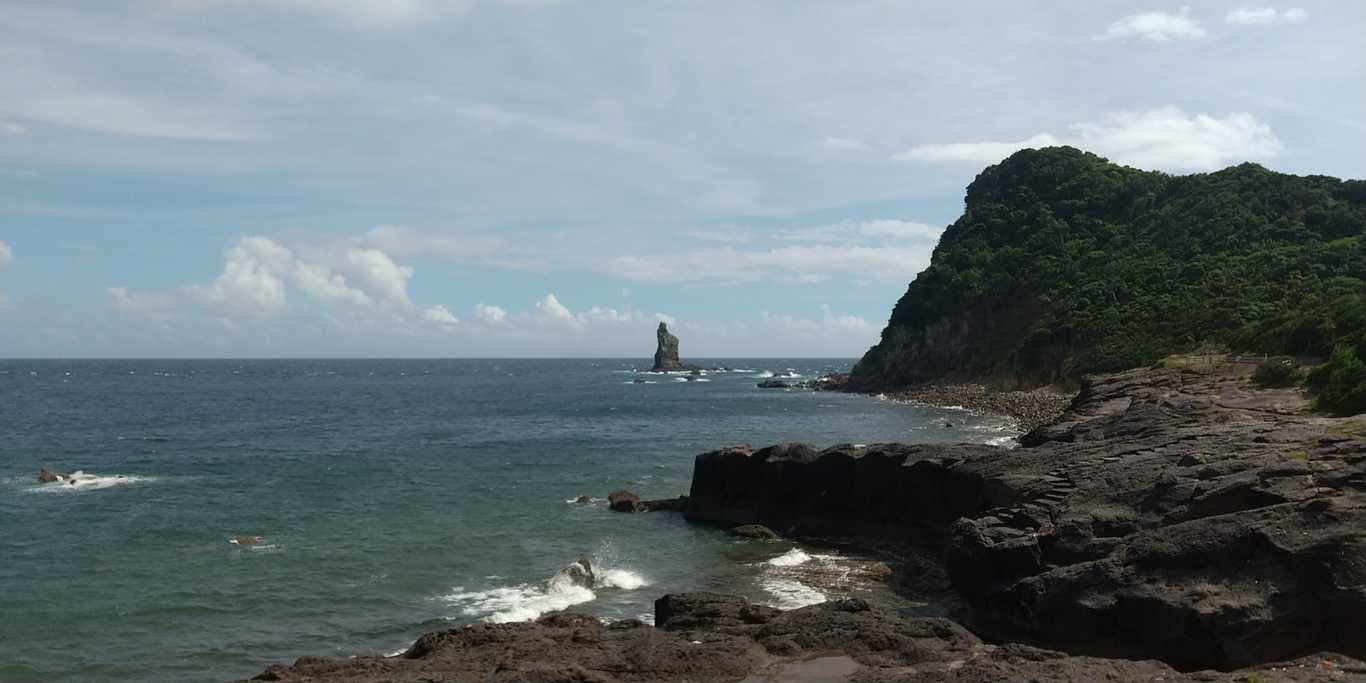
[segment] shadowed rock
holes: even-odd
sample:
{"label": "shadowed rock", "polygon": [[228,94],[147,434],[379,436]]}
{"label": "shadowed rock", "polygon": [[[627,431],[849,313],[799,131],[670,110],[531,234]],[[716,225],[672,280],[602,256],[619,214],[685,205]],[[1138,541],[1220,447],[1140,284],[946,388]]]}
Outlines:
{"label": "shadowed rock", "polygon": [[657,331],[657,350],[654,356],[654,364],[651,371],[658,372],[680,370],[684,368],[679,357],[679,339],[670,333],[665,322],[660,322]]}

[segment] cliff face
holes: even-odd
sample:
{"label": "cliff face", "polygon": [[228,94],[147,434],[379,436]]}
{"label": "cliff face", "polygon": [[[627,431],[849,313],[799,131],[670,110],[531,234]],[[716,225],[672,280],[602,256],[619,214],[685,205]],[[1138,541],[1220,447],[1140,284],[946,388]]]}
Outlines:
{"label": "cliff face", "polygon": [[927,269],[917,277],[895,307],[880,340],[853,369],[852,388],[878,391],[933,380],[980,381],[1009,389],[1053,383],[1075,384],[1083,374],[1136,368],[1206,342],[1226,343],[1265,353],[1323,355],[1364,329],[1359,312],[1366,288],[1366,182],[1283,175],[1247,163],[1215,173],[1176,177],[1119,166],[1073,148],[1024,150],[983,171],[967,189],[964,214],[946,229]]}
{"label": "cliff face", "polygon": [[1088,655],[1160,659],[1182,669],[1209,667],[1226,669],[1329,649],[1366,657],[1366,499],[1366,424],[1303,415],[1306,401],[1294,390],[1249,390],[1250,366],[1231,363],[1202,374],[1144,370],[1091,380],[1061,420],[1030,433],[1015,451],[972,445],[917,445],[837,446],[820,452],[803,445],[726,449],[697,456],[687,516],[692,521],[725,526],[761,523],[787,535],[910,544],[937,553],[956,594],[968,604],[964,623],[980,634]]}

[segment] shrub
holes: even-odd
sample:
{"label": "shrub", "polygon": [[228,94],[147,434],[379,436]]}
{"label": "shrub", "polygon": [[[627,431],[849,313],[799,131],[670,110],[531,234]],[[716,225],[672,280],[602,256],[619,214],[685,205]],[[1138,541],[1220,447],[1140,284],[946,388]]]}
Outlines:
{"label": "shrub", "polygon": [[1269,388],[1281,388],[1295,386],[1299,384],[1302,378],[1301,370],[1294,359],[1287,357],[1271,357],[1259,364],[1253,374],[1253,382],[1260,387]]}
{"label": "shrub", "polygon": [[1339,345],[1334,350],[1328,360],[1311,371],[1306,382],[1310,390],[1316,397],[1315,408],[1338,416],[1348,416],[1366,412],[1366,363],[1362,359],[1359,350],[1351,346]]}

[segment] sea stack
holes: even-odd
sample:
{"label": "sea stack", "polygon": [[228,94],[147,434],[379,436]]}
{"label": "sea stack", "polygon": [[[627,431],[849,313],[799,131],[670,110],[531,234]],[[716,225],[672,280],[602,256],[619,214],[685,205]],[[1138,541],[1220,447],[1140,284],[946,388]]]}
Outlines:
{"label": "sea stack", "polygon": [[670,333],[665,322],[660,322],[657,331],[658,346],[654,358],[654,363],[651,372],[674,371],[683,369],[679,356],[679,339]]}

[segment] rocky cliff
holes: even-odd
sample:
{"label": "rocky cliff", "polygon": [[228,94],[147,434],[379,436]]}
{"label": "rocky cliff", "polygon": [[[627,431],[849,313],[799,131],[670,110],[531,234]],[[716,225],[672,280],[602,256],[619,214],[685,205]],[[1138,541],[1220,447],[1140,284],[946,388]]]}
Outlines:
{"label": "rocky cliff", "polygon": [[665,322],[660,322],[657,331],[657,349],[654,356],[654,362],[651,372],[674,371],[684,369],[679,356],[679,339],[670,333]]}
{"label": "rocky cliff", "polygon": [[820,452],[803,445],[725,449],[697,456],[688,513],[690,520],[719,525],[762,524],[792,536],[898,543],[928,549],[941,560],[954,593],[965,602],[964,623],[985,636],[1096,656],[1160,659],[1182,669],[1238,667],[1326,650],[1366,657],[1366,457],[1366,421],[1310,417],[1298,392],[1252,390],[1248,365],[1221,361],[1199,371],[1139,371],[1090,380],[1060,421],[1033,431],[1014,451],[967,445],[835,447]]}
{"label": "rocky cliff", "polygon": [[1338,344],[1366,344],[1363,303],[1366,299],[1366,182],[1284,175],[1248,163],[1209,174],[1174,176],[1119,166],[1074,148],[1024,150],[984,170],[967,188],[963,215],[945,230],[930,263],[898,301],[878,342],[852,370],[852,388],[881,391],[929,381],[971,381],[1012,388],[1058,383],[1073,385],[1085,374],[1130,369],[1211,341],[1259,353],[1326,356]]}

